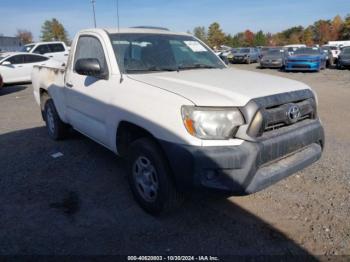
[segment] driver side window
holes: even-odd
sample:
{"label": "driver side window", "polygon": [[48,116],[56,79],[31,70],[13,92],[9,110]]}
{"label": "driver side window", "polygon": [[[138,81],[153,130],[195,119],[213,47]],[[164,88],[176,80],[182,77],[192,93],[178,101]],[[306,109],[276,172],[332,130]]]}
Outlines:
{"label": "driver side window", "polygon": [[97,59],[99,62],[103,73],[107,73],[108,71],[107,63],[102,45],[99,40],[95,37],[91,36],[81,36],[78,41],[75,54],[74,63],[74,72],[76,63],[79,59]]}

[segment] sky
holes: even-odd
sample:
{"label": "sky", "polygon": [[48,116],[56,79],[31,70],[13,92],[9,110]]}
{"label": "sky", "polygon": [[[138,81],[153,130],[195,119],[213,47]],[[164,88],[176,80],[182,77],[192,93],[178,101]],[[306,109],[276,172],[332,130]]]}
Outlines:
{"label": "sky", "polygon": [[[249,29],[255,32],[259,30],[273,33],[281,31],[289,27],[300,25],[307,26],[320,19],[330,19],[338,14],[344,17],[350,13],[350,0],[119,0],[120,27],[126,27],[144,25],[167,27],[172,30],[184,32],[192,29],[196,26],[208,26],[213,22],[219,22],[224,32],[234,34]],[[32,32],[35,40],[39,39],[41,26],[46,19],[57,18],[66,28],[71,39],[78,30],[93,27],[93,15],[90,0],[0,0],[0,34],[11,36],[15,35],[18,29],[25,29]],[[117,27],[117,18],[116,0],[96,0],[96,6],[97,27]]]}

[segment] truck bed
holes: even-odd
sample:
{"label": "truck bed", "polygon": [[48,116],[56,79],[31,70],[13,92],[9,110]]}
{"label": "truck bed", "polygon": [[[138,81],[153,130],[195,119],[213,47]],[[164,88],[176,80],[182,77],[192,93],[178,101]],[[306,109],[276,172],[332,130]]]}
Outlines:
{"label": "truck bed", "polygon": [[38,104],[40,104],[40,89],[44,89],[49,93],[51,97],[57,96],[61,96],[63,92],[58,92],[58,90],[64,87],[64,80],[66,68],[64,67],[60,67],[38,66],[34,66],[32,73],[32,84],[33,86],[35,99]]}

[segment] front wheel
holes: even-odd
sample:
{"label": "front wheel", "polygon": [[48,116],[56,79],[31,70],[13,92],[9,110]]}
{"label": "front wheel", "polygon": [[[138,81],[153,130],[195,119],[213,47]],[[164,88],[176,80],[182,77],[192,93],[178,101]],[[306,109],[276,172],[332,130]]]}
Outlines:
{"label": "front wheel", "polygon": [[45,104],[44,116],[44,120],[45,120],[48,133],[51,138],[55,140],[59,140],[63,138],[67,135],[68,129],[68,125],[63,122],[60,118],[58,114],[55,106],[52,99],[48,99]]}
{"label": "front wheel", "polygon": [[183,201],[183,195],[177,190],[173,180],[169,166],[158,145],[151,138],[142,138],[132,143],[129,150],[127,163],[128,175],[128,181],[135,199],[142,208],[147,212],[153,215],[158,215],[170,212],[178,207]]}

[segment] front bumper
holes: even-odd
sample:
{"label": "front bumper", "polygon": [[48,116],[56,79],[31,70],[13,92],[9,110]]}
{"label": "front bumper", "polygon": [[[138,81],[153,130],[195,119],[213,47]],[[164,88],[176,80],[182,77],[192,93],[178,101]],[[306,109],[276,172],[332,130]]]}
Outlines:
{"label": "front bumper", "polygon": [[346,67],[350,67],[350,60],[339,60],[338,62],[340,66]]}
{"label": "front bumper", "polygon": [[286,128],[282,133],[278,132],[269,134],[269,137],[263,137],[260,141],[252,142],[245,141],[239,146],[215,147],[200,147],[181,145],[165,142],[161,142],[163,149],[167,156],[177,185],[180,189],[187,190],[194,187],[208,188],[225,192],[234,195],[246,195],[259,191],[296,172],[310,165],[319,159],[322,153],[324,141],[324,132],[319,120],[307,120]]}
{"label": "front bumper", "polygon": [[285,70],[290,71],[319,71],[321,67],[321,63],[319,62],[301,62],[294,61],[290,62],[287,62],[285,68]]}
{"label": "front bumper", "polygon": [[283,62],[281,61],[271,62],[267,62],[261,61],[260,63],[261,67],[270,68],[279,68],[283,67]]}
{"label": "front bumper", "polygon": [[238,57],[236,56],[234,57],[230,60],[234,63],[246,63],[248,61],[249,57]]}

